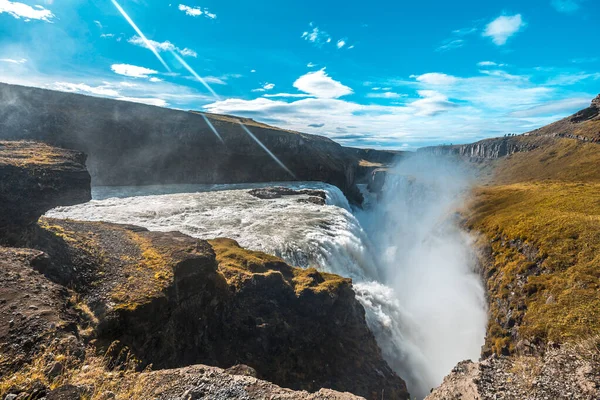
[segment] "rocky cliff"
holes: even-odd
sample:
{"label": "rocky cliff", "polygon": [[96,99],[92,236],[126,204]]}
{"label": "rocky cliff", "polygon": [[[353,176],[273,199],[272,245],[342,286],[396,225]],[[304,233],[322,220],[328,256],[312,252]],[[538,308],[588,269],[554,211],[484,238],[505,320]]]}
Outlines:
{"label": "rocky cliff", "polygon": [[[158,398],[208,396],[228,392],[255,398],[329,398],[350,399],[354,396],[320,389],[325,388],[350,392],[370,399],[380,398],[383,393],[391,398],[408,399],[405,384],[388,366],[366,324],[364,310],[355,298],[350,280],[311,269],[295,268],[270,255],[246,250],[230,239],[198,240],[177,232],[151,232],[139,227],[93,222],[82,222],[42,218],[25,240],[32,249],[0,248],[0,350],[0,395],[13,394],[28,398],[67,396],[61,398],[146,398],[151,386]],[[41,165],[35,162],[39,152],[25,152],[22,157],[25,169],[35,169],[38,187],[52,176],[60,178],[65,155],[82,162],[82,155],[41,145],[47,154],[59,153]],[[48,205],[71,204],[89,199],[89,180],[73,180],[74,197],[49,200],[31,214],[28,224]],[[12,195],[25,199],[34,186],[4,186]],[[4,154],[13,161],[25,146],[41,146],[31,143],[18,143],[13,146],[16,155]],[[161,385],[137,385],[141,381],[161,381]],[[233,369],[226,371],[203,366],[198,363]],[[19,206],[26,211],[32,206],[22,201]],[[311,393],[281,389],[273,384]],[[79,162],[70,167],[85,171]]]}
{"label": "rocky cliff", "polygon": [[452,155],[474,160],[496,159],[521,152],[527,152],[547,145],[553,138],[569,138],[587,142],[600,142],[600,94],[591,102],[590,107],[580,111],[573,115],[533,131],[518,135],[511,135],[500,138],[486,139],[472,144],[435,146],[420,148],[418,152],[436,155]]}
{"label": "rocky cliff", "polygon": [[[95,185],[129,185],[179,183],[232,183],[300,180],[322,181],[338,186],[352,202],[361,202],[361,197],[354,183],[358,159],[338,144],[324,137],[283,130],[250,120],[227,116],[175,110],[127,102],[0,83],[0,139],[19,139],[40,140],[53,145],[81,151],[89,156],[87,165]],[[282,168],[245,130],[241,123],[277,157],[291,173]],[[219,136],[212,131],[213,126]]]}
{"label": "rocky cliff", "polygon": [[[487,289],[489,317],[482,361],[460,363],[444,382],[428,399],[466,398],[475,399],[509,398],[554,399],[596,399],[600,394],[599,360],[600,314],[600,272],[598,268],[600,249],[600,225],[596,222],[600,211],[600,146],[600,96],[591,106],[571,116],[531,132],[515,137],[492,139],[471,145],[453,147],[454,154],[467,154],[466,160],[491,161],[482,163],[491,167],[489,176],[473,189],[470,200],[461,212],[465,228],[475,237],[482,277]],[[493,143],[518,143],[520,147],[497,148]],[[447,155],[446,148],[431,148],[424,151]]]}
{"label": "rocky cliff", "polygon": [[76,204],[91,200],[90,177],[85,168],[85,156],[77,152],[55,148],[43,144],[32,142],[12,142],[0,141],[0,244],[13,244],[21,242],[25,239],[22,235],[28,232],[30,227],[35,224],[40,216],[50,209],[59,205]]}

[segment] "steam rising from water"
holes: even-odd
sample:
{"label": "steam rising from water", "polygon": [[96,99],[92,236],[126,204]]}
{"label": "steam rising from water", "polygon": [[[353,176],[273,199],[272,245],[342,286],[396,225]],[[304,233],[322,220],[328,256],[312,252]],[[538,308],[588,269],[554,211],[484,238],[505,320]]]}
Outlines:
{"label": "steam rising from water", "polygon": [[338,188],[322,183],[293,183],[286,185],[297,188],[315,188],[327,191],[327,205],[323,206],[297,201],[306,196],[288,196],[278,199],[262,200],[248,194],[248,188],[269,185],[188,185],[139,188],[95,188],[93,201],[83,205],[56,208],[47,214],[52,217],[134,224],[161,231],[177,230],[199,238],[231,237],[245,247],[278,255],[291,264],[305,267],[310,266],[353,278],[358,300],[365,306],[367,320],[388,362],[407,382],[412,395],[422,398],[462,359],[478,359],[485,332],[486,314],[483,288],[473,268],[474,264],[467,236],[457,228],[451,214],[469,185],[468,174],[451,164],[414,157],[410,161],[398,165],[388,179],[380,202],[353,215],[347,201]]}
{"label": "steam rising from water", "polygon": [[480,279],[474,270],[475,261],[470,244],[471,239],[458,228],[453,213],[469,187],[471,177],[468,172],[452,162],[419,155],[397,165],[388,176],[382,197],[377,205],[357,215],[371,239],[382,284],[377,283],[357,284],[357,291],[365,307],[370,308],[369,322],[389,363],[408,383],[411,394],[422,398],[448,374],[458,361],[466,359],[478,360],[484,338],[487,318],[484,291]]}

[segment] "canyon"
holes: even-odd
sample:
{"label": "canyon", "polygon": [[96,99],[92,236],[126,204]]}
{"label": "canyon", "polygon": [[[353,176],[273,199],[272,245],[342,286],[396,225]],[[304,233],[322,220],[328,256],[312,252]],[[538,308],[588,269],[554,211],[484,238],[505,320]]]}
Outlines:
{"label": "canyon", "polygon": [[[0,213],[3,275],[0,282],[1,354],[0,395],[54,398],[63,392],[95,398],[143,398],[144,386],[157,398],[220,396],[259,398],[409,398],[408,393],[429,399],[596,399],[600,392],[600,320],[598,256],[600,96],[581,112],[534,131],[462,145],[424,148],[415,153],[343,148],[326,138],[277,129],[246,118],[165,109],[91,97],[1,85],[0,138],[14,140],[0,142],[0,200],[5,204]],[[276,158],[268,154],[242,128],[248,127]]]}

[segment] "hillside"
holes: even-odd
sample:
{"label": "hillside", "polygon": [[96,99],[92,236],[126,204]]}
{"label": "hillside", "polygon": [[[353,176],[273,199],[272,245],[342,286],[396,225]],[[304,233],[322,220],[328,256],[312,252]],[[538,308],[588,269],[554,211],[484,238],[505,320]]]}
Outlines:
{"label": "hillside", "polygon": [[[340,145],[325,137],[282,130],[245,118],[181,111],[128,102],[5,84],[0,83],[0,139],[19,139],[40,140],[50,144],[84,152],[88,155],[87,165],[94,185],[130,185],[180,183],[233,183],[300,180],[321,181],[336,185],[354,202],[361,202],[361,197],[354,180],[359,159]],[[244,124],[292,173],[286,172],[239,124]],[[204,117],[214,126],[223,141],[214,134]]]}
{"label": "hillside", "polygon": [[[425,152],[457,155],[486,172],[480,185],[474,189],[470,201],[462,211],[465,227],[476,236],[483,277],[487,285],[489,319],[483,356],[496,355],[477,364],[469,363],[459,365],[430,399],[443,399],[468,381],[471,389],[476,387],[481,398],[506,391],[518,398],[597,398],[599,387],[600,349],[598,342],[600,331],[600,95],[592,103],[590,107],[562,120],[523,135],[491,139],[468,145],[427,148]],[[531,385],[536,382],[544,382],[543,386]]]}

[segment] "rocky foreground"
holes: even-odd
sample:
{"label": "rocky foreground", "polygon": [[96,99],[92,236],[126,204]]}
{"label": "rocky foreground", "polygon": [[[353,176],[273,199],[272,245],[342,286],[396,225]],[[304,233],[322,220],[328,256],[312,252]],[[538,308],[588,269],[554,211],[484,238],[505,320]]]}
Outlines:
{"label": "rocky foreground", "polygon": [[[2,186],[1,196],[10,202],[0,210],[2,225],[12,227],[0,238],[6,247],[0,247],[0,397],[62,399],[230,398],[349,399],[359,397],[408,399],[405,383],[388,367],[365,321],[364,310],[355,298],[350,280],[311,269],[295,268],[272,256],[244,249],[231,239],[198,240],[177,232],[151,232],[139,227],[93,222],[83,222],[38,218],[51,207],[85,201],[90,197],[90,182],[80,154],[31,142],[0,142],[0,171],[10,171],[5,176],[20,184]],[[311,193],[317,202],[322,203],[321,193]]]}

